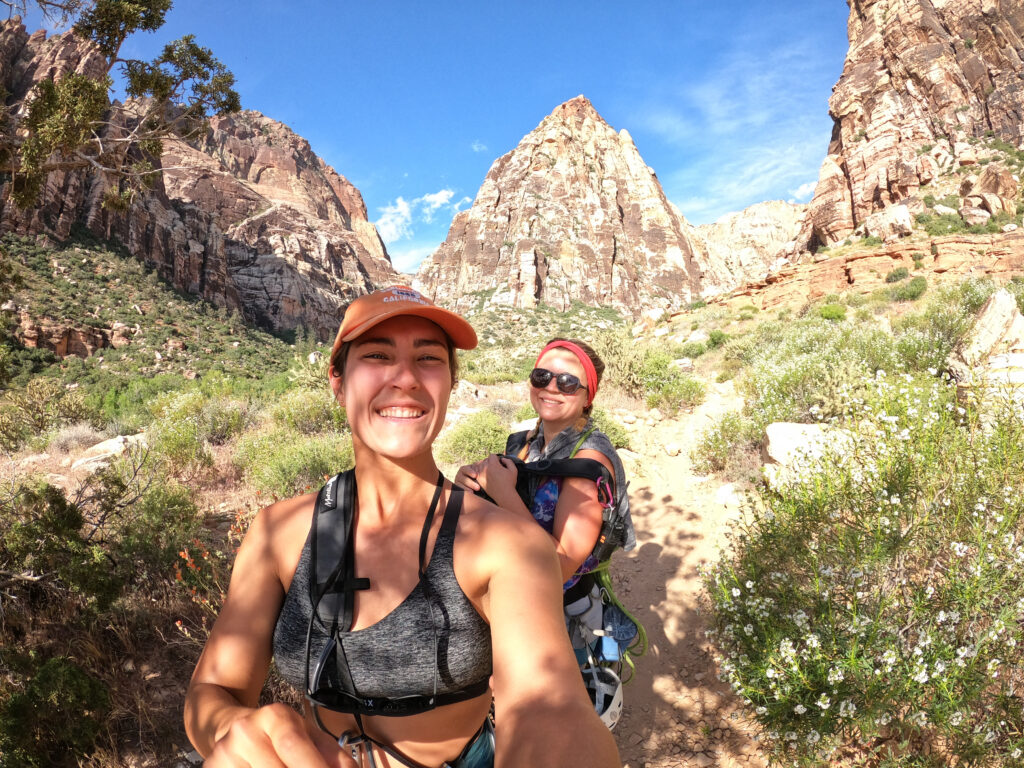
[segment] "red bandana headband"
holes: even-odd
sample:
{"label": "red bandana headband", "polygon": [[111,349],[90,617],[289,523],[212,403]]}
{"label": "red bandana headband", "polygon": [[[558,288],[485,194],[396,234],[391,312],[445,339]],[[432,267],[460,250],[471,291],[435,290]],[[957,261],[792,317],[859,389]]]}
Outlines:
{"label": "red bandana headband", "polygon": [[563,348],[573,353],[578,359],[585,371],[588,396],[586,407],[592,403],[598,388],[598,379],[596,370],[591,359],[581,347],[571,342],[563,340],[549,342],[540,352],[535,363],[535,368],[547,351],[557,348]]}

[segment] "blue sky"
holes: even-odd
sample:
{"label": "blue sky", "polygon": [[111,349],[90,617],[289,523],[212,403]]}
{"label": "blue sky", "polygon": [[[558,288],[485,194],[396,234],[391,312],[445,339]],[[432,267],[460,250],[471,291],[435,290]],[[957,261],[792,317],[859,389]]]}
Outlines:
{"label": "blue sky", "polygon": [[630,4],[588,0],[489,2],[271,2],[267,0],[176,0],[164,27],[155,33],[134,36],[122,51],[125,56],[152,57],[169,40],[191,32],[235,73],[243,105],[281,121],[309,140],[314,150],[362,191],[371,220],[377,223],[396,268],[410,272],[443,241],[455,211],[468,208],[494,159],[509,151],[559,104],[583,93],[614,129],[628,129],[645,161],[656,171],[667,195],[692,223],[701,224],[763,200],[809,200],[832,128],[826,105],[845,58],[848,5],[842,0],[718,0],[714,2],[635,0]]}

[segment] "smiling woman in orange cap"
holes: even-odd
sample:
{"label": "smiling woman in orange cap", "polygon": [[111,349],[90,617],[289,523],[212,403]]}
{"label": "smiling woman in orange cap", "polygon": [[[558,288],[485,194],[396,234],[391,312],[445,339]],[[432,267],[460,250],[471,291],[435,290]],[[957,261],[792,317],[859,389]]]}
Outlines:
{"label": "smiling woman in orange cap", "polygon": [[[465,319],[434,304],[413,290],[399,285],[361,297],[348,306],[332,350],[329,383],[351,426],[356,468],[331,480],[323,491],[275,503],[257,514],[239,550],[227,597],[194,674],[186,699],[185,720],[190,739],[207,759],[206,766],[452,766],[619,766],[615,745],[588,698],[562,625],[559,561],[548,536],[535,524],[463,491],[443,478],[432,456],[432,443],[441,429],[457,370],[455,348],[474,348],[477,336]],[[302,715],[281,704],[257,705],[270,662],[306,697]],[[492,736],[488,715],[493,685],[496,728]]]}

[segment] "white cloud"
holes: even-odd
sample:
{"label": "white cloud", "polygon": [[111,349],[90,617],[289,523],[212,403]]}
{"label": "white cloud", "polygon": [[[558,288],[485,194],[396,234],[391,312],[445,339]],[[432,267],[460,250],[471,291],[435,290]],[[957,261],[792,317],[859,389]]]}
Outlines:
{"label": "white cloud", "polygon": [[802,184],[795,189],[791,190],[790,194],[793,200],[803,202],[810,198],[813,194],[816,186],[817,181],[809,181]]}
{"label": "white cloud", "polygon": [[400,196],[395,202],[379,209],[382,214],[375,223],[378,230],[383,240],[387,243],[393,242],[410,237],[412,233],[411,227],[412,215],[411,205]]}
{"label": "white cloud", "polygon": [[421,246],[415,246],[389,252],[392,263],[396,270],[400,272],[414,274],[418,269],[423,260],[430,256],[437,249],[438,244],[433,245]]}
{"label": "white cloud", "polygon": [[470,198],[464,196],[454,203],[455,189],[443,188],[435,192],[427,193],[408,201],[400,196],[393,202],[379,209],[380,215],[375,224],[383,240],[389,247],[398,242],[412,240],[415,234],[413,223],[434,224],[435,217],[441,212],[453,217],[462,206],[470,202]]}
{"label": "white cloud", "polygon": [[422,220],[427,223],[433,222],[433,214],[441,208],[447,205],[454,195],[454,190],[446,188],[434,193],[429,193],[417,198],[413,202],[414,206],[419,206],[421,211]]}
{"label": "white cloud", "polygon": [[487,145],[478,140],[476,140],[471,144],[471,148],[474,153],[479,153],[486,152],[488,148]]}

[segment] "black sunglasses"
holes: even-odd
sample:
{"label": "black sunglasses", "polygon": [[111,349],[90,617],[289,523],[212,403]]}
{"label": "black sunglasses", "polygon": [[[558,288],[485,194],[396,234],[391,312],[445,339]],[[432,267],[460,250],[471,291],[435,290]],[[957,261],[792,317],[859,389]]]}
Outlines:
{"label": "black sunglasses", "polygon": [[587,388],[576,375],[565,373],[556,374],[544,368],[534,368],[529,375],[529,381],[532,386],[539,389],[545,388],[554,376],[558,391],[564,394],[573,394],[581,388],[585,389]]}

